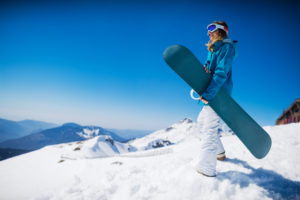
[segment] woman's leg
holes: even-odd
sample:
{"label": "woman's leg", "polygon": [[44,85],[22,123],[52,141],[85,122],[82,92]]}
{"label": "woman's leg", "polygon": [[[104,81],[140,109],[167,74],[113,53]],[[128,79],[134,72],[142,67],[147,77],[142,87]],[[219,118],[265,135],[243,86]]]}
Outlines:
{"label": "woman's leg", "polygon": [[196,128],[195,133],[197,137],[201,136],[204,122],[205,115],[204,117],[205,113],[204,111],[203,113],[203,107],[199,114],[197,120]]}
{"label": "woman's leg", "polygon": [[224,153],[225,153],[225,150],[220,138],[220,136],[218,133],[217,144],[217,155]]}
{"label": "woman's leg", "polygon": [[203,124],[202,132],[201,149],[200,156],[197,168],[198,171],[208,176],[215,176],[216,174],[216,160],[219,141],[218,128],[219,128],[220,118],[210,107],[211,106],[204,106],[201,112],[201,116]]}

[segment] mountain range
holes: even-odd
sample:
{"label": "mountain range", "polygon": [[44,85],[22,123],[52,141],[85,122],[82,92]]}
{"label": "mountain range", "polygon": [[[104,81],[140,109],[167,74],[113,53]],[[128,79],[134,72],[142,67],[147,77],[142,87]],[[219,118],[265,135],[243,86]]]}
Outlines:
{"label": "mountain range", "polygon": [[93,126],[83,126],[73,123],[66,123],[61,126],[44,130],[36,133],[32,134],[16,139],[8,140],[0,143],[0,148],[4,148],[19,149],[32,151],[43,147],[49,145],[71,142],[76,141],[81,141],[92,138],[99,135],[107,135],[111,136],[115,140],[120,142],[124,142],[127,140],[112,132],[105,129],[101,127]]}
{"label": "mountain range", "polygon": [[[63,143],[78,142],[90,139],[99,136],[110,136],[114,142],[124,143],[137,138],[141,138],[151,133],[151,131],[137,130],[106,129],[98,126],[84,126],[74,123],[67,123],[60,126],[55,124],[39,121],[31,120],[15,121],[3,119],[0,119],[0,160],[6,159],[12,157],[35,150],[45,147],[45,146],[59,144]],[[149,149],[164,146],[172,143],[166,139],[162,140],[153,140],[151,144],[145,144],[144,149]],[[167,130],[170,131],[172,127]],[[186,123],[186,120],[182,121]]]}
{"label": "mountain range", "polygon": [[110,157],[115,156],[136,157],[151,156],[157,154],[164,153],[167,151],[160,151],[159,148],[165,147],[179,143],[188,137],[192,135],[195,128],[196,123],[191,120],[186,118],[174,124],[167,128],[156,131],[146,136],[129,141],[125,143],[121,143],[117,141],[109,135],[100,135],[85,141],[68,143],[64,143],[57,145],[52,146],[60,149],[61,154],[61,158],[60,162],[68,160],[75,160],[89,158],[89,159],[96,158]]}
{"label": "mountain range", "polygon": [[6,140],[19,138],[27,135],[41,131],[47,129],[57,127],[58,125],[56,124],[45,122],[33,120],[30,120],[14,121],[0,118],[0,142],[2,142]]}

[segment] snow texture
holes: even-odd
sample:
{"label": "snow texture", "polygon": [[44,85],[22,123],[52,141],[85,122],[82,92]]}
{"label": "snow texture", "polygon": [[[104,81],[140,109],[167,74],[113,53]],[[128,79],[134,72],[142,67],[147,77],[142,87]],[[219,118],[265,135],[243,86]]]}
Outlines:
{"label": "snow texture", "polygon": [[[263,159],[259,160],[253,157],[235,135],[226,135],[221,138],[226,151],[227,160],[217,162],[217,176],[213,178],[206,177],[197,173],[195,169],[199,155],[199,145],[202,135],[194,132],[195,123],[188,119],[186,119],[166,129],[157,131],[152,134],[128,143],[118,143],[108,136],[100,136],[84,141],[48,146],[39,150],[8,159],[0,162],[0,199],[30,199],[45,200],[50,199],[55,200],[59,199],[70,200],[88,199],[111,200],[128,199],[135,200],[158,199],[187,199],[191,200],[208,199],[300,199],[300,155],[300,123],[294,124],[269,127],[263,127],[272,137],[273,145],[269,154]],[[172,145],[165,145],[160,148],[152,148],[146,151],[148,144],[156,144],[152,141],[164,141],[169,140]]]}

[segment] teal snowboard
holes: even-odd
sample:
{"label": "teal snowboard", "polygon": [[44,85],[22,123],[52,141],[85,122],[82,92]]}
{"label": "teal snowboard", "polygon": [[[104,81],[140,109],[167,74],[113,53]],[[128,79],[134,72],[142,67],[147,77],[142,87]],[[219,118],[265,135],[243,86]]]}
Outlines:
{"label": "teal snowboard", "polygon": [[[260,159],[266,156],[270,149],[272,142],[270,137],[267,132],[252,119],[235,101],[227,92],[225,89],[221,88],[213,100],[210,101],[208,105],[215,111],[232,130],[255,157]],[[166,62],[194,91],[201,95],[209,85],[212,75],[205,72],[204,67],[192,53],[192,52],[185,47],[180,45],[174,45],[169,47],[165,50],[163,55]]]}

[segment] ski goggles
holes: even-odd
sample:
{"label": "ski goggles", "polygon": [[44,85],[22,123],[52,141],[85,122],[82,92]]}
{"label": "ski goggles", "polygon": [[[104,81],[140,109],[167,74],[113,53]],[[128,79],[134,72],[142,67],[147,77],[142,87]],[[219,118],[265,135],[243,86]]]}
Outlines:
{"label": "ski goggles", "polygon": [[212,23],[213,24],[209,24],[207,27],[207,29],[209,32],[213,32],[217,30],[217,29],[221,29],[225,31],[227,35],[228,33],[228,29],[224,26],[218,24]]}

